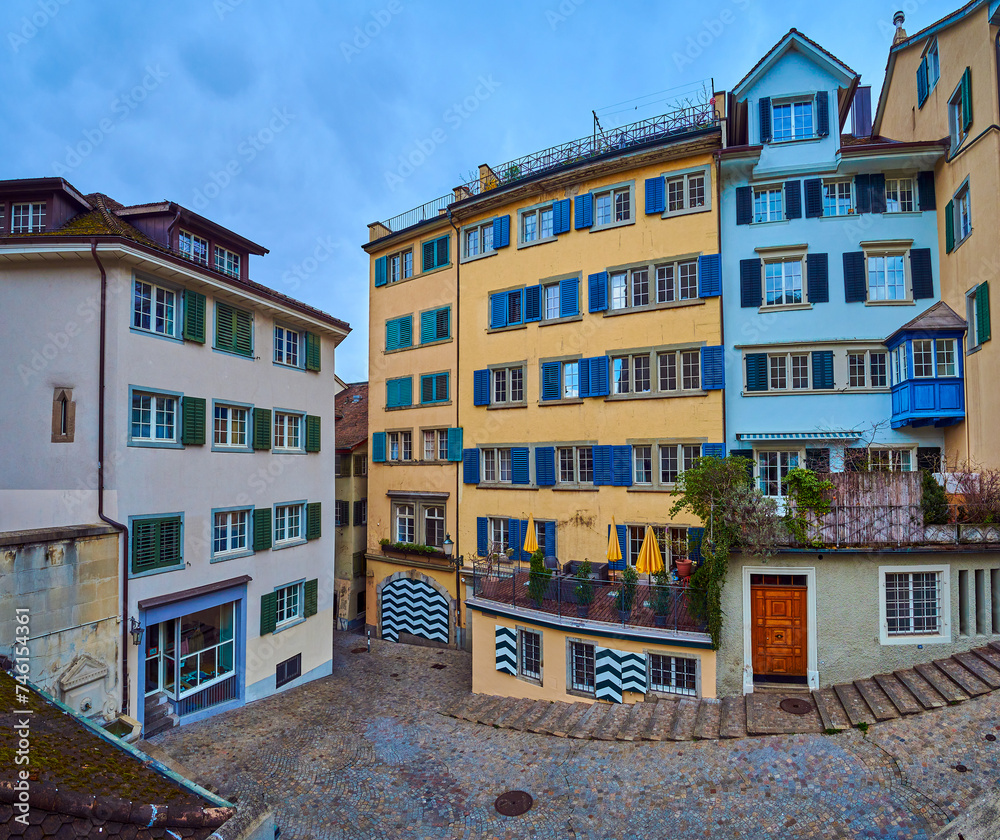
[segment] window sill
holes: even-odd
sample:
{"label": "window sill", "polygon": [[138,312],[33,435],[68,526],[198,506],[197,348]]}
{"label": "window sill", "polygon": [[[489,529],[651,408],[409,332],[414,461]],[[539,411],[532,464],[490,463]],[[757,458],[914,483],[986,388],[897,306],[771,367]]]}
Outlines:
{"label": "window sill", "polygon": [[[759,391],[748,391],[745,389],[740,393],[746,397],[769,397],[792,396],[821,395],[842,394],[848,392],[844,389],[791,389]],[[886,388],[879,392],[886,392],[890,389]]]}
{"label": "window sill", "polygon": [[255,361],[255,358],[252,352],[248,354],[241,353],[236,351],[225,349],[213,346],[212,351],[218,353],[238,358],[247,359],[245,360]]}
{"label": "window sill", "polygon": [[447,337],[435,339],[428,341],[421,341],[419,345],[413,345],[416,347],[420,347],[440,345],[452,342],[454,340],[453,336],[447,336]]}
{"label": "window sill", "polygon": [[539,400],[537,404],[540,407],[545,407],[561,405],[575,405],[582,404],[585,400],[582,398],[566,398],[568,399],[547,400],[545,401]]}
{"label": "window sill", "polygon": [[639,485],[634,484],[626,489],[628,493],[675,493],[674,485],[664,486],[666,485],[649,485],[645,484]]}
{"label": "window sill", "polygon": [[413,280],[417,275],[409,275],[411,276],[401,278],[395,281],[389,281],[388,278],[386,282],[383,286],[375,287],[372,288],[387,288],[397,286],[403,283]]}
{"label": "window sill", "polygon": [[305,544],[307,541],[305,537],[302,537],[280,542],[280,543],[276,541],[272,542],[271,550],[277,551],[293,547],[299,545]]}
{"label": "window sill", "polygon": [[559,318],[547,319],[543,319],[537,323],[541,327],[551,326],[561,324],[582,321],[583,317],[582,313],[577,313],[576,315],[568,316],[564,316]]}
{"label": "window sill", "polygon": [[519,330],[527,328],[525,323],[520,323],[518,324],[510,325],[495,328],[489,327],[486,330],[487,334],[494,333],[500,333]]}
{"label": "window sill", "polygon": [[786,219],[762,220],[758,221],[754,219],[749,226],[753,227],[784,225],[790,224],[790,220],[786,218]]}
{"label": "window sill", "polygon": [[629,306],[618,309],[609,309],[603,312],[603,317],[613,317],[630,314],[644,312],[686,307],[697,305],[705,305],[707,299],[696,297],[693,298],[635,306]]}
{"label": "window sill", "polygon": [[280,625],[276,624],[275,629],[272,631],[275,635],[283,631],[304,623],[307,620],[303,615],[295,619],[288,620]]}
{"label": "window sill", "polygon": [[867,214],[860,214],[856,211],[844,214],[830,215],[823,214],[817,218],[821,221],[841,221],[847,219],[856,219],[863,215],[869,215]]}
{"label": "window sill", "polygon": [[981,343],[967,349],[966,352],[966,356],[969,356],[979,352],[983,349],[983,343]]}
{"label": "window sill", "polygon": [[132,326],[130,330],[131,333],[159,339],[179,344],[183,344],[184,340],[182,336],[178,335],[170,335],[159,333],[154,331]]}
{"label": "window sill", "polygon": [[555,484],[549,488],[555,492],[596,492],[600,489],[598,486],[591,484],[567,484]]}
{"label": "window sill", "polygon": [[479,260],[497,255],[498,252],[494,249],[471,256],[465,256],[460,259],[460,264],[470,263]]}
{"label": "window sill", "polygon": [[392,355],[407,351],[414,349],[420,345],[411,344],[405,347],[402,347],[391,350],[385,348],[382,352],[384,356]]}
{"label": "window sill", "polygon": [[971,235],[975,228],[969,230],[969,233],[965,237],[960,240],[956,240],[952,249],[951,254],[953,254],[966,242],[971,238]]}
{"label": "window sill", "polygon": [[480,481],[477,486],[482,489],[524,490],[536,491],[540,488],[531,484],[516,484],[504,482],[492,482]]}
{"label": "window sill", "polygon": [[866,306],[874,306],[878,307],[883,306],[915,306],[915,300],[894,300],[876,301],[868,300],[864,302]]}
{"label": "window sill", "polygon": [[654,392],[637,394],[616,394],[610,395],[605,398],[605,402],[636,400],[663,399],[669,399],[683,397],[696,397],[707,396],[710,392],[706,390],[700,389],[698,390],[682,391],[675,393]]}
{"label": "window sill", "polygon": [[683,216],[696,214],[711,211],[711,206],[706,203],[706,205],[695,208],[686,208],[682,210],[676,210],[672,211],[664,210],[661,215],[662,219],[674,218]]}
{"label": "window sill", "polygon": [[445,401],[440,401],[421,403],[410,407],[417,408],[424,408],[445,407],[449,406],[453,404],[451,400]]}
{"label": "window sill", "polygon": [[599,225],[595,222],[589,230],[589,233],[594,233],[637,224],[634,217],[627,220],[613,222],[603,225]]}
{"label": "window sill", "polygon": [[496,410],[503,410],[524,408],[528,407],[526,402],[519,402],[490,404],[486,406],[487,411]]}
{"label": "window sill", "polygon": [[763,305],[758,308],[758,313],[763,314],[771,312],[809,310],[813,309],[813,303],[802,303],[800,304],[788,304],[767,306]]}
{"label": "window sill", "polygon": [[129,440],[128,447],[159,449],[184,449],[184,444],[178,442],[135,440]]}
{"label": "window sill", "polygon": [[255,553],[253,549],[246,549],[224,554],[210,556],[210,564],[219,563],[241,558],[251,556]]}
{"label": "window sill", "polygon": [[565,693],[568,695],[575,696],[592,700],[596,700],[596,694],[592,691],[589,692],[570,688],[566,688]]}
{"label": "window sill", "polygon": [[300,448],[298,449],[285,448],[273,447],[271,451],[276,454],[287,455],[303,455],[307,454],[305,450]]}
{"label": "window sill", "polygon": [[[449,263],[430,269],[423,271],[418,275],[413,275],[416,277],[423,277],[446,270],[452,267],[453,263],[449,262]],[[397,284],[388,284],[392,286]],[[412,277],[407,279],[413,279]]]}
{"label": "window sill", "polygon": [[416,407],[411,404],[410,405],[400,406],[384,406],[383,410],[388,412],[395,411],[410,409]]}
{"label": "window sill", "polygon": [[516,677],[518,680],[541,687],[543,686],[542,678],[537,678],[518,673]]}
{"label": "window sill", "polygon": [[516,248],[519,250],[558,241],[558,235],[551,235],[553,236],[538,239],[528,242],[524,242],[518,241]]}
{"label": "window sill", "polygon": [[768,141],[767,145],[782,146],[803,143],[813,143],[818,142],[824,138],[816,134],[806,137],[796,137],[779,140],[772,139]]}
{"label": "window sill", "polygon": [[186,568],[186,564],[182,560],[179,564],[152,569],[140,572],[129,571],[129,579],[137,579],[180,570]]}
{"label": "window sill", "polygon": [[225,453],[252,453],[254,450],[249,446],[229,446],[213,444],[210,451]]}
{"label": "window sill", "polygon": [[931,635],[884,635],[880,640],[880,645],[885,646],[915,645],[932,644],[940,644],[949,643],[953,640],[948,636],[941,634],[935,634]]}
{"label": "window sill", "polygon": [[304,372],[305,370],[304,366],[287,364],[287,363],[272,360],[273,366],[281,368],[287,370],[295,371]]}

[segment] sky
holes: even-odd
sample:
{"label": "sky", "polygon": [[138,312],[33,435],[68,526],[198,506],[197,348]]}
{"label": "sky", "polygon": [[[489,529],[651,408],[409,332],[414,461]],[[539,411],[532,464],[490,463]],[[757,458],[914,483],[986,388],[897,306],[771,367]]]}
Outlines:
{"label": "sky", "polygon": [[388,0],[321,2],[314,0],[172,0],[168,3],[96,0],[3,0],[0,21],[0,179],[61,176],[83,193],[102,192],[127,205],[170,199],[270,249],[266,257],[250,257],[251,278],[348,321],[354,329],[337,351],[336,372],[348,382],[367,379],[368,224],[403,213],[473,178],[481,162],[493,165],[592,133],[594,109],[605,129],[666,112],[701,89],[731,89],[792,26],[812,38],[862,75],[877,99],[894,30],[893,13],[903,8],[910,34],[958,8],[959,0],[845,0],[828,4],[767,0],[700,0],[696,3],[589,0],[519,0],[498,4]]}

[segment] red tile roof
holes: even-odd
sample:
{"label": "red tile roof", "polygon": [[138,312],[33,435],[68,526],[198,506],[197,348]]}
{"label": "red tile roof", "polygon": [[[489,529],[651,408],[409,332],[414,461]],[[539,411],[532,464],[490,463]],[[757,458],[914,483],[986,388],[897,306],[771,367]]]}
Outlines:
{"label": "red tile roof", "polygon": [[352,449],[368,440],[368,382],[349,383],[335,398],[336,422],[336,444],[338,449]]}

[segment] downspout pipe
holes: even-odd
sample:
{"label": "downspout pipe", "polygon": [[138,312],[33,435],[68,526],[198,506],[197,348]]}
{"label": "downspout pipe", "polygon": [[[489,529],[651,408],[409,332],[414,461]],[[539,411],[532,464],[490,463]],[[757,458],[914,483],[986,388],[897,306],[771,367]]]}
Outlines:
{"label": "downspout pipe", "polygon": [[100,519],[120,532],[123,536],[122,551],[122,575],[121,656],[122,680],[122,714],[129,714],[130,699],[129,695],[128,650],[129,637],[128,612],[128,527],[106,515],[104,509],[105,414],[106,358],[107,281],[106,271],[97,253],[97,239],[91,239],[91,254],[99,270],[101,279],[101,297],[99,331],[99,388],[98,411],[98,515]]}
{"label": "downspout pipe", "polygon": [[[456,232],[455,260],[456,276],[456,286],[455,309],[453,317],[456,353],[455,383],[460,381],[460,361],[461,333],[459,328],[460,310],[460,259],[461,237],[460,230],[453,219],[450,207],[445,210],[450,224]],[[459,554],[454,557],[456,588],[456,647],[458,639],[458,633],[461,623],[461,588]],[[456,468],[455,475],[456,494],[455,499],[455,506],[456,536],[459,536],[459,516],[460,468]],[[456,428],[462,428],[460,421],[460,400],[455,399]],[[455,393],[457,393],[457,387],[453,386]]]}

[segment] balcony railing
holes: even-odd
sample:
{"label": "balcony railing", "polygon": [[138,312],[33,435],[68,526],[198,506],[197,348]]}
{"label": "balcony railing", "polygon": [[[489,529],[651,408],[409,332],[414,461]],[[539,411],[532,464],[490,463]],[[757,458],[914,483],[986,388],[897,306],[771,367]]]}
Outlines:
{"label": "balcony railing", "polygon": [[238,675],[234,674],[229,678],[213,684],[202,690],[188,695],[177,701],[175,706],[176,714],[182,717],[188,714],[239,698],[239,680]]}
{"label": "balcony railing", "polygon": [[434,199],[415,208],[386,220],[381,224],[392,234],[424,221],[438,217],[446,209],[448,205],[454,202],[455,198],[453,192],[444,196]]}

